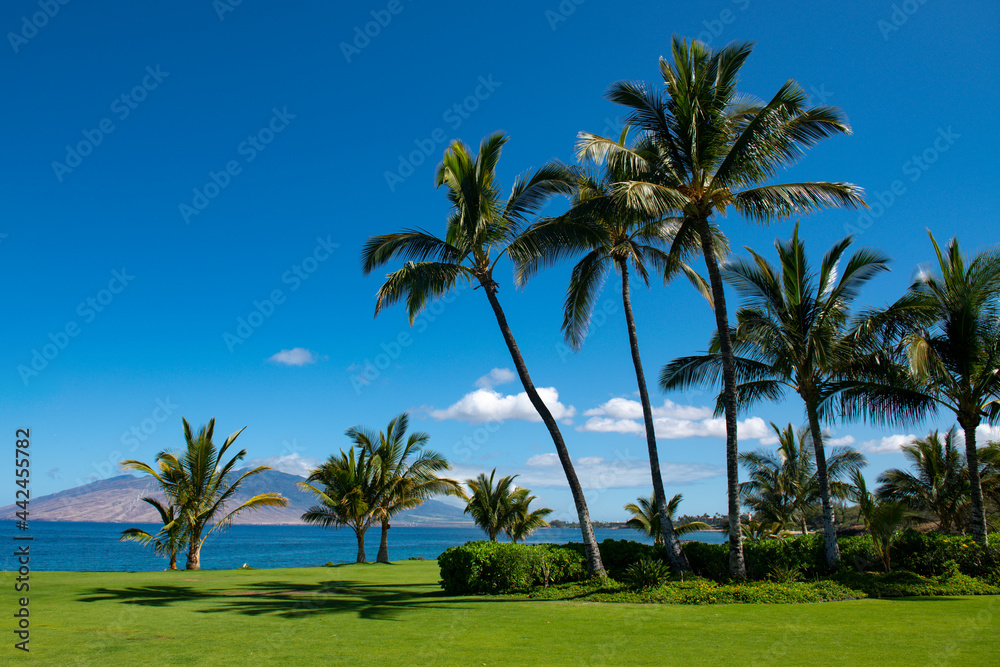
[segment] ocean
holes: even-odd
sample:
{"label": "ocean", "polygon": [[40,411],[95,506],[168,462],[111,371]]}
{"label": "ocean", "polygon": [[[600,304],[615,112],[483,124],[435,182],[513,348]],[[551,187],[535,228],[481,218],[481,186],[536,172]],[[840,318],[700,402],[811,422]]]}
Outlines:
{"label": "ocean", "polygon": [[[32,521],[28,531],[15,531],[12,520],[0,527],[0,538],[8,547],[3,549],[2,570],[17,571],[18,565],[14,556],[15,546],[29,545],[31,569],[37,571],[155,571],[167,569],[167,559],[153,554],[151,550],[137,543],[116,541],[127,524]],[[224,531],[212,533],[202,547],[201,569],[236,569],[246,564],[256,569],[319,566],[327,563],[355,562],[358,544],[351,529],[326,529],[307,525],[295,526],[235,525]],[[389,554],[391,561],[415,558],[436,559],[446,548],[486,537],[479,528],[392,527],[389,532]],[[528,538],[527,543],[564,543],[581,541],[580,530],[568,528],[547,528],[538,530]],[[652,543],[635,530],[596,528],[597,541],[626,539]],[[370,562],[375,560],[380,543],[380,528],[374,527],[366,533],[366,555]],[[705,531],[691,534],[685,538],[714,543],[724,542],[722,533]],[[159,527],[151,524],[137,526],[154,533]],[[185,556],[182,552],[178,558],[178,567],[184,568]],[[31,536],[31,541],[13,541],[15,537]]]}

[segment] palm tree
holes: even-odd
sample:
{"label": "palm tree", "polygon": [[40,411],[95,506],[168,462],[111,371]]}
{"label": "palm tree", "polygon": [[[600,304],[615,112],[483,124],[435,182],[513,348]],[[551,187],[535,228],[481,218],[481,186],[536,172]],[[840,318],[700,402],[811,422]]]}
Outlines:
{"label": "palm tree", "polygon": [[[754,512],[757,519],[767,523],[779,523],[782,527],[798,524],[803,535],[808,533],[807,518],[810,511],[821,499],[820,484],[816,469],[812,440],[807,429],[796,434],[791,424],[782,429],[772,422],[771,426],[778,438],[778,448],[772,452],[764,449],[739,454],[740,462],[749,470],[749,481],[740,484],[740,492],[745,504]],[[850,486],[838,479],[867,464],[862,454],[847,446],[834,448],[826,462],[831,496],[839,498],[848,498]]]}
{"label": "palm tree", "polygon": [[877,494],[880,498],[901,501],[911,509],[931,514],[939,521],[939,530],[946,533],[961,526],[970,496],[970,488],[962,454],[955,448],[958,432],[953,426],[946,434],[942,442],[938,431],[931,432],[928,436],[902,448],[903,455],[912,463],[913,473],[894,468],[885,471],[877,477],[881,486]]}
{"label": "palm tree", "polygon": [[[652,538],[656,546],[664,546],[664,536],[661,528],[659,508],[664,505],[656,503],[657,499],[654,491],[653,496],[637,498],[637,503],[628,503],[624,507],[632,516],[625,525],[641,532]],[[711,530],[711,526],[703,522],[694,521],[672,527],[676,535],[681,536],[698,531]],[[683,498],[682,494],[675,494],[665,506],[672,524],[680,503]]]}
{"label": "palm tree", "polygon": [[151,546],[156,555],[168,557],[169,561],[168,570],[177,570],[177,554],[182,550],[186,543],[185,525],[177,520],[177,505],[162,502],[155,498],[143,496],[142,500],[155,508],[160,516],[164,528],[153,535],[139,528],[130,528],[122,531],[118,541],[135,541],[147,546]]}
{"label": "palm tree", "polygon": [[880,422],[903,422],[923,418],[940,407],[953,412],[963,430],[972,509],[972,535],[977,544],[987,545],[987,527],[976,441],[976,429],[983,421],[994,422],[1000,415],[1000,252],[992,250],[981,251],[967,263],[955,238],[943,253],[932,234],[928,232],[936,254],[939,275],[922,270],[901,299],[873,317],[889,337],[901,332],[901,352],[906,359],[883,358],[864,380],[856,382],[844,395],[845,410],[849,415],[867,417]]}
{"label": "palm tree", "polygon": [[[832,416],[832,397],[841,389],[841,380],[851,376],[860,359],[868,359],[864,351],[859,350],[857,334],[847,328],[849,308],[863,286],[879,272],[888,271],[888,258],[874,249],[858,249],[843,266],[839,266],[852,240],[850,236],[835,244],[824,257],[818,276],[810,271],[797,223],[791,240],[775,242],[780,264],[777,268],[749,248],[754,261],[737,260],[725,269],[724,275],[744,297],[744,304],[737,314],[737,328],[724,337],[714,336],[708,355],[678,358],[663,368],[660,385],[667,390],[716,380],[723,359],[721,342],[731,341],[734,365],[736,406],[743,411],[762,399],[779,400],[788,389],[797,393],[804,403],[815,459],[824,523],[824,549],[827,568],[837,569],[839,561],[834,512],[830,489],[830,478],[819,420]],[[722,396],[715,411],[729,410]]]}
{"label": "palm tree", "polygon": [[392,419],[384,432],[374,433],[360,427],[351,427],[345,434],[358,446],[365,450],[372,463],[373,473],[373,491],[376,496],[371,502],[376,518],[381,524],[381,542],[376,562],[389,563],[387,538],[391,517],[401,511],[417,507],[430,497],[443,494],[465,497],[457,481],[437,477],[438,472],[452,468],[442,454],[423,448],[431,437],[421,431],[406,437],[409,421],[408,414],[404,412]]}
{"label": "palm tree", "polygon": [[[346,526],[351,528],[356,536],[358,548],[356,563],[367,563],[365,551],[365,533],[375,519],[377,510],[375,488],[377,474],[369,450],[362,449],[357,456],[353,447],[347,452],[341,451],[339,455],[333,455],[310,473],[305,482],[298,483],[299,487],[316,495],[321,503],[309,508],[300,518],[305,522],[319,525],[325,528]],[[316,487],[313,482],[319,482],[323,488]]]}
{"label": "palm tree", "polygon": [[[259,466],[235,476],[235,467],[246,455],[246,450],[242,449],[228,461],[223,462],[229,448],[246,427],[230,435],[218,450],[212,441],[214,432],[214,417],[194,437],[188,422],[182,418],[186,447],[180,455],[164,451],[156,455],[159,471],[140,461],[128,460],[121,463],[123,468],[136,470],[153,475],[161,485],[167,497],[176,507],[175,521],[183,524],[188,546],[186,569],[200,570],[200,553],[203,542],[216,529],[224,530],[241,513],[267,507],[287,506],[288,500],[277,493],[262,493],[247,499],[231,510],[226,506],[233,502],[241,484],[250,477],[271,469],[267,466]],[[165,525],[163,531],[169,531],[173,525]],[[205,532],[205,528],[214,521],[214,525]]]}
{"label": "palm tree", "polygon": [[545,518],[554,511],[550,508],[541,508],[534,510],[529,510],[530,503],[538,498],[531,494],[530,490],[522,487],[515,490],[511,497],[512,511],[510,520],[504,530],[512,542],[516,543],[525,539],[538,529],[549,525]]}
{"label": "palm tree", "polygon": [[730,572],[746,577],[740,536],[737,450],[736,377],[724,291],[719,264],[713,218],[731,206],[751,222],[766,224],[832,206],[864,206],[860,188],[848,183],[815,182],[762,185],[782,168],[795,162],[808,147],[829,136],[851,132],[842,114],[835,107],[807,107],[807,93],[794,81],[787,81],[765,105],[738,95],[736,85],[740,69],[753,49],[751,43],[734,43],[714,53],[704,43],[674,38],[672,44],[673,63],[659,59],[665,90],[630,81],[614,82],[605,97],[629,109],[625,122],[640,129],[642,150],[625,149],[618,141],[580,132],[576,151],[581,159],[631,163],[650,178],[616,185],[616,195],[653,215],[680,213],[683,221],[674,238],[674,245],[684,249],[693,237],[700,241],[707,269],[720,341],[726,426]]}
{"label": "palm tree", "polygon": [[890,550],[892,537],[909,519],[904,502],[896,500],[881,499],[868,491],[865,481],[859,470],[855,469],[852,474],[852,481],[854,497],[858,503],[860,515],[865,523],[872,538],[874,547],[881,560],[886,572],[891,571]]}
{"label": "palm tree", "polygon": [[465,512],[471,515],[475,523],[486,532],[490,541],[497,541],[497,536],[502,532],[507,532],[519,518],[524,518],[528,504],[534,497],[528,498],[527,491],[519,501],[517,497],[520,490],[513,482],[518,475],[505,476],[495,481],[495,467],[488,478],[483,472],[475,479],[465,480],[470,490]]}
{"label": "palm tree", "polygon": [[497,297],[499,285],[492,276],[496,264],[507,253],[516,262],[526,251],[517,240],[529,216],[534,215],[553,195],[571,193],[574,173],[562,165],[550,164],[518,177],[507,200],[502,200],[496,174],[496,166],[507,137],[498,132],[483,139],[477,156],[473,157],[468,147],[457,140],[450,146],[437,170],[436,184],[445,187],[453,209],[448,218],[445,240],[424,231],[412,230],[372,237],[363,248],[362,257],[364,274],[395,259],[405,260],[404,266],[388,275],[377,296],[376,312],[405,298],[411,324],[428,300],[445,295],[459,280],[482,287],[493,311],[525,392],[549,431],[568,482],[579,518],[589,571],[597,576],[604,572],[583,491],[557,423],[536,390]]}
{"label": "palm tree", "polygon": [[[518,268],[518,283],[522,284],[543,265],[552,264],[569,252],[580,251],[586,253],[573,268],[565,302],[562,327],[567,341],[577,350],[581,347],[589,326],[594,304],[598,299],[608,272],[613,268],[622,278],[622,297],[632,357],[643,415],[654,497],[665,498],[652,412],[640,355],[630,293],[630,266],[648,288],[651,271],[666,281],[680,269],[707,295],[709,289],[702,279],[679,258],[682,253],[678,247],[671,257],[671,243],[678,224],[676,219],[659,215],[651,216],[615,198],[614,191],[617,183],[639,180],[646,176],[629,170],[629,165],[608,161],[601,176],[585,173],[578,180],[571,210],[565,215],[533,225],[524,235],[527,247],[536,250],[536,255],[524,257]],[[689,571],[690,567],[665,506],[661,504],[659,525],[665,526],[667,550],[672,566],[678,571]],[[625,149],[629,127],[620,134],[619,145]],[[691,253],[696,249],[692,243],[685,253]],[[632,150],[643,150],[639,145]]]}

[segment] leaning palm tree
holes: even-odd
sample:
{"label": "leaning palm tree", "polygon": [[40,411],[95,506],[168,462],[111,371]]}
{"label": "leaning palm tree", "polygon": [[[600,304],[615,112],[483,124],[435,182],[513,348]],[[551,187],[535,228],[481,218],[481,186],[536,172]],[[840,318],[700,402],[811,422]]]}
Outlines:
{"label": "leaning palm tree", "polygon": [[683,217],[673,244],[685,248],[696,233],[703,250],[720,341],[727,441],[727,465],[730,571],[737,576],[745,576],[739,521],[736,379],[724,290],[719,265],[714,218],[731,207],[751,222],[766,224],[829,207],[863,207],[862,189],[848,183],[814,182],[763,185],[781,169],[797,161],[806,149],[824,138],[851,131],[839,109],[825,106],[809,107],[806,93],[795,81],[787,81],[767,104],[751,100],[737,93],[736,86],[741,67],[753,49],[751,43],[734,43],[714,53],[703,43],[674,37],[672,45],[673,63],[659,59],[664,90],[631,81],[614,82],[605,97],[629,110],[624,121],[640,130],[645,150],[628,149],[615,140],[580,132],[576,151],[581,159],[632,164],[649,178],[617,185],[616,195],[655,216],[673,212]]}
{"label": "leaning palm tree", "polygon": [[512,511],[511,516],[504,531],[512,542],[516,543],[525,539],[538,529],[549,525],[545,518],[554,511],[550,508],[539,508],[534,510],[530,509],[530,503],[538,498],[531,494],[530,490],[522,487],[515,490],[511,497]]}
{"label": "leaning palm tree", "polygon": [[496,265],[505,254],[517,261],[524,251],[516,241],[530,218],[554,195],[571,193],[574,173],[563,165],[549,164],[517,178],[508,198],[503,201],[495,169],[507,136],[495,132],[482,141],[478,155],[473,157],[468,147],[457,140],[450,146],[437,170],[436,184],[445,187],[452,207],[444,240],[419,229],[372,237],[364,246],[362,256],[364,274],[395,260],[404,260],[404,266],[388,275],[377,296],[376,312],[405,298],[411,324],[428,300],[443,296],[460,281],[479,284],[489,302],[527,396],[549,431],[573,497],[580,523],[589,572],[598,575],[604,573],[583,490],[556,420],[538,394],[497,297],[499,285],[492,276]]}
{"label": "leaning palm tree", "polygon": [[845,409],[848,415],[867,417],[880,422],[897,423],[921,419],[941,407],[953,412],[964,432],[972,514],[971,531],[975,542],[987,545],[987,527],[976,441],[976,429],[984,420],[995,423],[1000,416],[1000,251],[983,250],[966,263],[955,238],[944,253],[929,232],[938,264],[938,273],[922,270],[902,298],[871,318],[890,336],[901,332],[900,358],[885,357],[860,381],[843,393]]}
{"label": "leaning palm tree", "polygon": [[877,494],[880,498],[901,501],[913,510],[931,515],[938,521],[940,531],[946,533],[962,527],[970,496],[970,486],[962,454],[956,447],[958,430],[953,426],[942,439],[938,431],[934,431],[924,438],[902,448],[903,455],[911,462],[913,472],[892,468],[880,474],[877,481],[881,484]]}
{"label": "leaning palm tree", "polygon": [[177,570],[177,556],[186,544],[186,526],[181,522],[177,521],[177,507],[172,504],[162,502],[157,498],[143,497],[142,500],[155,508],[160,516],[164,528],[153,535],[140,528],[129,528],[122,531],[118,541],[134,541],[146,546],[150,546],[156,555],[167,557],[169,562],[168,569],[172,571]]}
{"label": "leaning palm tree", "polygon": [[513,480],[519,475],[505,476],[495,481],[495,467],[488,478],[483,472],[475,479],[465,480],[470,491],[465,512],[470,514],[477,526],[485,531],[490,541],[497,541],[497,536],[508,528],[516,517],[517,510],[514,498],[518,490]]}
{"label": "leaning palm tree", "polygon": [[[810,269],[797,225],[790,241],[775,241],[780,264],[776,267],[749,248],[754,261],[736,260],[722,272],[744,298],[744,304],[737,314],[737,327],[725,337],[714,336],[707,355],[678,358],[663,368],[660,384],[665,390],[716,381],[724,359],[721,343],[726,340],[734,351],[735,396],[737,409],[745,410],[763,399],[779,400],[788,389],[798,394],[804,405],[814,453],[823,514],[825,561],[830,570],[838,567],[839,557],[828,467],[820,422],[832,416],[832,397],[841,389],[841,380],[852,375],[859,361],[867,359],[865,351],[859,350],[855,333],[848,325],[849,309],[863,286],[877,274],[888,270],[888,258],[874,249],[861,248],[844,262],[845,254],[852,241],[850,236],[835,244],[825,255],[817,276]],[[724,396],[720,396],[715,412],[729,411]]]}
{"label": "leaning palm tree", "polygon": [[284,507],[289,501],[278,493],[269,492],[255,495],[230,510],[243,481],[272,468],[260,465],[235,476],[235,467],[246,455],[246,450],[242,449],[228,461],[224,461],[227,451],[245,428],[231,434],[220,449],[213,443],[214,417],[194,436],[187,420],[182,418],[186,449],[178,454],[164,451],[157,455],[159,471],[140,461],[128,460],[121,463],[123,468],[148,473],[155,477],[177,510],[175,521],[183,524],[188,546],[186,569],[200,570],[200,553],[204,541],[215,529],[226,529],[239,514],[267,507]]}
{"label": "leaning palm tree", "polygon": [[[646,497],[640,496],[635,503],[628,503],[623,508],[633,516],[625,524],[625,526],[639,531],[653,539],[656,546],[664,546],[663,532],[661,528],[659,507],[663,506],[658,503],[654,492],[652,496]],[[712,530],[710,525],[696,520],[679,525],[673,526],[676,536],[682,536],[698,531]],[[680,503],[683,498],[682,494],[675,494],[665,506],[672,524]]]}
{"label": "leaning palm tree", "polygon": [[[821,500],[820,484],[816,469],[812,440],[808,430],[800,430],[797,435],[790,423],[783,429],[772,422],[771,426],[778,438],[778,447],[773,451],[761,449],[739,454],[739,460],[749,471],[749,480],[740,484],[741,498],[754,513],[757,519],[766,523],[778,523],[783,526],[798,525],[803,535],[808,533],[807,519],[810,512]],[[840,479],[848,476],[854,469],[868,465],[863,455],[852,447],[835,447],[826,461],[831,496],[843,499],[849,496],[851,486]]]}
{"label": "leaning palm tree", "polygon": [[305,482],[299,482],[298,486],[305,491],[313,493],[321,503],[311,507],[301,516],[302,521],[325,527],[349,527],[354,531],[357,541],[357,563],[367,563],[365,549],[365,533],[376,517],[376,472],[369,451],[363,449],[357,456],[353,447],[347,452],[341,451],[339,455],[331,455],[327,460],[311,471]]}
{"label": "leaning palm tree", "polygon": [[[570,211],[560,217],[544,220],[532,226],[524,235],[527,252],[518,266],[517,279],[521,285],[542,266],[552,264],[571,253],[580,253],[584,255],[573,268],[564,306],[563,330],[567,341],[577,350],[581,347],[589,326],[594,304],[598,299],[608,272],[614,270],[622,278],[621,295],[643,416],[654,498],[665,498],[652,411],[640,354],[630,292],[630,275],[633,271],[645,286],[649,286],[651,274],[666,282],[680,270],[708,297],[708,285],[680,257],[696,251],[696,235],[690,235],[688,248],[671,247],[679,224],[676,218],[660,215],[650,215],[614,197],[615,184],[645,179],[650,175],[635,172],[630,164],[606,162],[603,174],[584,173],[579,177]],[[689,571],[690,567],[678,539],[666,506],[662,504],[658,509],[671,565],[678,571]],[[626,125],[619,139],[619,146],[626,149],[629,129]],[[633,145],[631,150],[642,151],[645,146]]]}
{"label": "leaning palm tree", "polygon": [[359,447],[365,450],[372,463],[374,497],[371,502],[376,519],[381,523],[381,540],[376,562],[389,563],[387,539],[391,517],[404,510],[417,507],[430,497],[443,494],[464,497],[461,486],[454,480],[437,477],[437,473],[452,468],[442,454],[424,448],[430,437],[427,433],[419,432],[405,436],[409,425],[409,415],[405,412],[392,419],[384,432],[375,433],[361,427],[351,427],[345,434]]}

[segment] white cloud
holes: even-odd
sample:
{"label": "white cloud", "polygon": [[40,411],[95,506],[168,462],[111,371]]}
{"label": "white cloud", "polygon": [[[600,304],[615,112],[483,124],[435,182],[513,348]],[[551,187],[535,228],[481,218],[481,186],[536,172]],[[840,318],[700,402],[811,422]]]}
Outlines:
{"label": "white cloud", "polygon": [[987,442],[1000,440],[1000,425],[996,426],[991,426],[987,424],[982,424],[976,428],[976,437],[977,447],[987,444]]}
{"label": "white cloud", "polygon": [[250,467],[262,466],[269,466],[279,471],[304,477],[308,476],[311,470],[315,468],[320,464],[318,460],[307,457],[303,457],[297,453],[293,453],[288,455],[253,459],[246,464]]}
{"label": "white cloud", "polygon": [[854,444],[856,440],[852,435],[848,435],[838,438],[831,438],[824,435],[824,446],[829,447],[846,446]]}
{"label": "white cloud", "polygon": [[[647,489],[652,486],[648,461],[622,458],[610,461],[598,456],[589,456],[574,460],[574,467],[584,489],[633,488]],[[555,454],[544,454],[531,457],[526,462],[530,469],[521,474],[516,480],[519,485],[531,488],[556,487],[568,487],[564,473]],[[661,470],[665,485],[697,481],[726,474],[724,467],[710,464],[661,462]]]}
{"label": "white cloud", "polygon": [[546,453],[532,456],[526,461],[526,465],[533,467],[545,467],[559,464],[558,454],[554,453]]}
{"label": "white cloud", "polygon": [[[584,416],[604,416],[616,419],[630,419],[643,420],[642,407],[639,401],[618,397],[609,400],[597,408],[591,409],[584,412]],[[712,409],[704,406],[700,407],[679,405],[669,400],[665,400],[663,406],[652,406],[653,418],[660,417],[692,420],[710,418],[713,413]]]}
{"label": "white cloud", "polygon": [[510,383],[517,379],[516,373],[506,368],[493,368],[488,374],[481,377],[475,382],[475,386],[484,389],[489,389],[495,386]]}
{"label": "white cloud", "polygon": [[878,454],[899,453],[903,446],[911,444],[917,437],[911,434],[907,435],[894,434],[890,436],[886,436],[880,439],[862,442],[859,446],[860,450],[867,453]]}
{"label": "white cloud", "polygon": [[[691,437],[725,437],[725,419],[712,417],[713,411],[707,407],[679,405],[667,399],[663,405],[652,408],[654,427],[658,439],[675,439]],[[637,401],[624,398],[613,398],[597,408],[587,410],[583,415],[589,417],[586,423],[578,428],[579,431],[624,433],[642,436],[645,432],[641,404]],[[752,417],[737,424],[739,437],[752,439],[767,438],[773,435],[764,420],[758,417]]]}
{"label": "white cloud", "polygon": [[[481,388],[464,396],[454,404],[443,410],[430,410],[429,415],[436,420],[455,420],[479,423],[491,421],[522,420],[537,422],[542,421],[525,392],[514,395],[503,395],[490,388]],[[549,409],[555,419],[560,420],[572,417],[577,413],[573,406],[566,406],[559,402],[557,389],[550,387],[538,387],[537,391],[543,402]]]}
{"label": "white cloud", "polygon": [[297,347],[290,349],[284,349],[269,358],[268,361],[278,364],[292,366],[302,366],[316,363],[319,359],[319,355],[305,348]]}

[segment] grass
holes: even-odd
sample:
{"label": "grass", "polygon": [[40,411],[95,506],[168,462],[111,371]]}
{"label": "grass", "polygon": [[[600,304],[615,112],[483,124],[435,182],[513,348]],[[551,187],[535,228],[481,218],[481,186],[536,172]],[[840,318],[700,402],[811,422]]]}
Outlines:
{"label": "grass", "polygon": [[[13,595],[4,594],[5,638],[0,664],[24,657],[34,664],[169,665],[293,664],[295,660],[333,664],[473,664],[477,665],[556,664],[718,664],[735,661],[745,664],[984,664],[996,659],[994,641],[1000,626],[1000,596],[873,599],[813,604],[666,605],[602,604],[572,600],[557,601],[444,595],[439,587],[436,561],[408,561],[386,565],[348,565],[330,568],[180,572],[104,573],[32,572],[30,597],[31,653],[23,657],[12,645]],[[3,572],[0,581],[4,591],[12,591],[15,573]]]}

